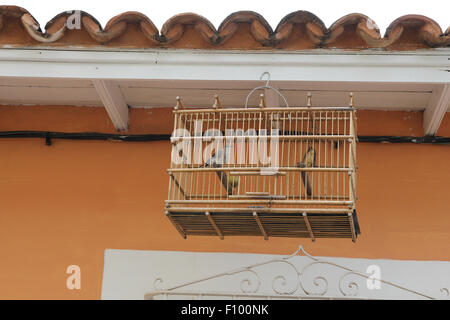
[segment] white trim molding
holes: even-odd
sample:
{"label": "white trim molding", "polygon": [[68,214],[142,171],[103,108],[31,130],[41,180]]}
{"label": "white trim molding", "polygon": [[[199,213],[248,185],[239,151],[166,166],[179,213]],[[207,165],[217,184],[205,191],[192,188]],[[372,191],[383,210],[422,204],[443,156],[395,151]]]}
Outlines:
{"label": "white trim molding", "polygon": [[346,52],[330,50],[313,52],[247,51],[189,50],[173,50],[115,51],[60,50],[48,49],[2,49],[0,51],[0,68],[2,77],[35,77],[97,79],[144,79],[193,80],[256,80],[264,72],[270,72],[272,81],[333,81],[346,82],[350,81],[371,82],[442,83],[449,83],[449,63],[450,49],[398,53],[374,52]]}
{"label": "white trim molding", "polygon": [[450,83],[445,85],[439,86],[434,90],[423,116],[424,132],[425,135],[435,135],[439,128],[445,114],[449,110],[450,106]]}
{"label": "white trim molding", "polygon": [[92,80],[93,84],[109,116],[115,127],[119,131],[124,131],[128,130],[129,114],[129,110],[127,105],[122,94],[118,85],[112,81],[98,80]]}

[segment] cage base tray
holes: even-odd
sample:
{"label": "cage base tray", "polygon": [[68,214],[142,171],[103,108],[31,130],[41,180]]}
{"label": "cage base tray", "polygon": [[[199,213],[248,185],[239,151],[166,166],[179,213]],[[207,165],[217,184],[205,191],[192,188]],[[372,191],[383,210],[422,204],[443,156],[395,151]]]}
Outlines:
{"label": "cage base tray", "polygon": [[197,211],[181,212],[168,210],[166,214],[181,235],[185,238],[189,235],[210,236],[218,236],[222,239],[228,236],[262,236],[266,239],[274,237],[310,238],[314,241],[317,238],[347,238],[352,239],[355,243],[357,236],[360,232],[356,211],[352,213],[345,212],[339,213],[325,213],[281,212],[238,212],[213,212]]}

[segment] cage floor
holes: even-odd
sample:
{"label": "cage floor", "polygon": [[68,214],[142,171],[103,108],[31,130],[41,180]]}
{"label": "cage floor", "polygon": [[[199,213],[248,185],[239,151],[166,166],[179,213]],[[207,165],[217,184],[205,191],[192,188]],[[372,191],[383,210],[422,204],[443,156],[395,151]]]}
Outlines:
{"label": "cage floor", "polygon": [[270,237],[279,237],[310,238],[314,240],[317,238],[349,238],[355,241],[357,236],[360,232],[355,210],[350,216],[348,213],[307,213],[306,216],[301,213],[271,212],[252,213],[248,212],[215,212],[205,213],[204,211],[192,212],[172,212],[168,211],[167,215],[177,229],[184,238],[188,235],[217,236],[221,238],[228,236],[262,236],[267,239]]}

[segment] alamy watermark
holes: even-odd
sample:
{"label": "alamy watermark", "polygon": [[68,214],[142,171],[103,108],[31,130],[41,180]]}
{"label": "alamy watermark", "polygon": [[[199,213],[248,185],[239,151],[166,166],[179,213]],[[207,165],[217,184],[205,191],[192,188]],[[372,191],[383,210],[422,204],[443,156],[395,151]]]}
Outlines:
{"label": "alamy watermark", "polygon": [[369,276],[367,280],[366,279],[366,284],[368,289],[371,290],[377,289],[377,290],[381,289],[381,268],[377,265],[371,265],[367,267],[366,272]]}
{"label": "alamy watermark", "polygon": [[75,30],[80,30],[81,28],[81,11],[79,10],[74,10],[70,11],[67,11],[65,12],[72,15],[68,16],[65,24],[68,29],[72,30],[77,29]]}
{"label": "alamy watermark", "polygon": [[72,290],[76,289],[79,290],[81,289],[81,270],[79,266],[77,265],[69,265],[66,270],[66,273],[69,274],[69,278],[68,276],[66,280],[66,285],[67,289]]}
{"label": "alamy watermark", "polygon": [[[173,144],[171,158],[172,163],[176,165],[204,164],[210,166],[220,166],[224,164],[241,164],[270,166],[272,168],[278,168],[279,164],[279,129],[262,129],[258,130],[252,129],[245,130],[241,129],[226,129],[224,133],[220,130],[216,129],[209,129],[202,133],[202,121],[194,121],[194,136],[192,137],[189,131],[185,129],[175,129],[172,135],[171,140]],[[203,148],[203,141],[209,143]]]}

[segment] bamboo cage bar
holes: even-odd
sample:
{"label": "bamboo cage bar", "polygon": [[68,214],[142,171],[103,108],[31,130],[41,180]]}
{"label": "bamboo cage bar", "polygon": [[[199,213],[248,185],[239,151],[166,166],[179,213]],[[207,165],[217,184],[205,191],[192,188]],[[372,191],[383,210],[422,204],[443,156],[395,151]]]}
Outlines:
{"label": "bamboo cage bar", "polygon": [[[271,108],[271,107],[260,109],[252,108],[248,108],[246,112],[279,112],[277,111],[283,112],[296,111],[294,112],[301,111],[307,112],[328,111],[355,111],[355,107],[347,107],[287,107]],[[202,109],[188,108],[185,108],[172,111],[176,114],[189,114],[193,112],[202,112],[209,113],[207,112],[228,113],[242,113],[244,108],[233,108],[213,109],[215,108],[208,109],[206,108]]]}
{"label": "bamboo cage bar", "polygon": [[[229,200],[169,200],[165,202],[169,205],[172,204],[269,204],[286,204],[297,205],[301,204],[330,205],[352,205],[354,201],[334,200],[271,200],[273,199],[265,200],[260,199],[238,200],[233,200],[231,195]],[[273,197],[286,197],[279,195],[273,195]],[[241,196],[240,194],[236,196]]]}
{"label": "bamboo cage bar", "polygon": [[355,214],[357,196],[356,179],[356,112],[352,94],[349,107],[312,107],[312,95],[308,94],[307,107],[271,107],[263,94],[259,96],[259,103],[256,108],[224,108],[218,96],[214,96],[213,107],[206,109],[188,109],[177,97],[177,106],[174,111],[174,129],[171,139],[172,146],[168,197],[165,203],[166,214],[181,235],[216,235],[222,239],[228,236],[246,235],[263,236],[266,240],[270,237],[308,237],[314,241],[318,238],[349,238],[355,241],[359,231]]}
{"label": "bamboo cage bar", "polygon": [[[273,196],[267,195],[258,195],[254,194],[248,195],[230,195],[226,194],[222,195],[209,195],[199,194],[195,194],[193,195],[185,195],[186,200],[192,199],[200,199],[205,197],[206,196],[214,196],[218,199],[230,199],[242,197],[251,198],[253,197],[255,199],[262,198],[263,196],[270,197],[275,197],[272,195]],[[309,199],[314,200],[325,200],[333,198],[330,196],[310,196]],[[346,200],[350,201],[350,197],[345,196],[341,197],[336,197],[335,195],[334,199],[337,200]],[[294,199],[302,199],[301,195],[294,195],[289,198]],[[281,199],[285,199],[288,197],[284,196],[280,196],[283,198]]]}
{"label": "bamboo cage bar", "polygon": [[217,226],[210,214],[209,212],[205,212],[205,214],[208,219],[210,223],[213,227],[220,239],[222,240],[224,239],[223,235],[220,230]]}
{"label": "bamboo cage bar", "polygon": [[[277,138],[281,140],[285,140],[289,141],[294,140],[344,140],[352,139],[353,137],[349,135],[338,135],[340,136],[334,135],[296,135],[277,135]],[[210,138],[205,139],[204,137],[192,137],[189,139],[193,140],[201,140],[228,139],[232,139],[238,137],[244,139],[256,139],[262,137],[257,135],[246,135],[244,136],[214,136]],[[171,137],[170,140],[173,144],[183,140],[183,137]]]}
{"label": "bamboo cage bar", "polygon": [[284,195],[230,195],[229,198],[232,199],[259,199],[278,200],[285,200],[287,197]]}
{"label": "bamboo cage bar", "polygon": [[[168,169],[169,173],[180,172],[204,172],[229,171],[231,175],[265,175],[261,174],[261,168],[251,167],[245,168],[245,171],[232,171],[237,169],[233,167],[221,167],[220,170],[213,168],[197,167],[199,168],[174,168]],[[348,172],[354,169],[347,167],[307,167],[309,168],[301,167],[280,167],[277,169],[283,171],[278,171],[273,175],[285,175],[285,171],[307,171],[330,172]],[[267,175],[271,174],[266,174]]]}
{"label": "bamboo cage bar", "polygon": [[313,242],[314,240],[315,242],[315,237],[310,224],[308,219],[307,214],[306,212],[303,212],[303,216],[305,221],[305,223],[310,234],[310,236]]}
{"label": "bamboo cage bar", "polygon": [[348,213],[349,224],[351,229],[351,234],[353,243],[354,242],[356,242],[356,234],[355,230],[353,217],[351,213]]}
{"label": "bamboo cage bar", "polygon": [[259,228],[260,228],[261,232],[263,235],[265,240],[268,240],[268,236],[261,222],[261,220],[260,220],[257,212],[253,212],[253,216],[254,216]]}
{"label": "bamboo cage bar", "polygon": [[172,173],[168,174],[170,175],[170,177],[173,181],[173,182],[175,185],[180,191],[183,196],[185,196],[185,193],[183,189],[180,185],[177,180]]}
{"label": "bamboo cage bar", "polygon": [[[259,171],[254,170],[252,171],[232,171],[229,173],[231,177],[232,176],[241,176],[241,175],[245,176],[249,176],[249,175],[253,176],[264,175]],[[286,176],[288,174],[285,172],[277,171],[270,175],[282,176]],[[267,175],[266,173],[265,175]]]}
{"label": "bamboo cage bar", "polygon": [[[194,208],[190,207],[175,207],[170,209],[170,212],[205,212],[207,211],[211,213],[216,212],[229,212],[229,208],[223,207],[198,207]],[[340,213],[345,214],[352,213],[351,209],[324,208],[323,208],[305,208],[304,210],[310,213],[318,213],[325,214],[329,213],[331,214],[336,213]],[[283,208],[283,210],[271,208],[258,208],[258,212],[262,212],[275,213],[279,212],[296,213],[298,212],[298,209],[292,208]],[[234,207],[235,212],[254,212],[255,208],[249,207]]]}

